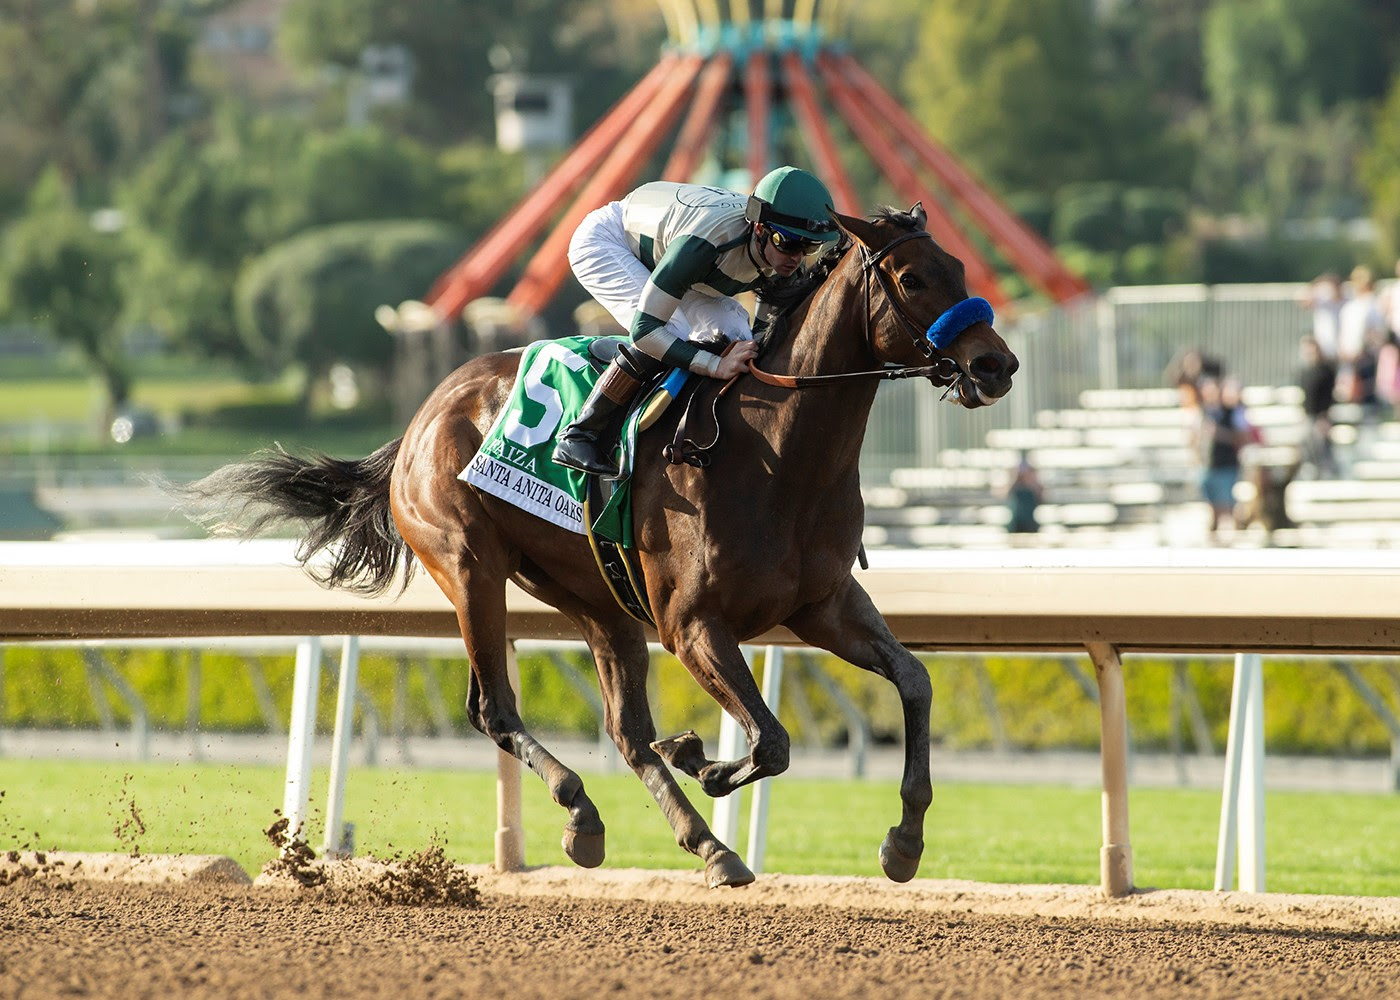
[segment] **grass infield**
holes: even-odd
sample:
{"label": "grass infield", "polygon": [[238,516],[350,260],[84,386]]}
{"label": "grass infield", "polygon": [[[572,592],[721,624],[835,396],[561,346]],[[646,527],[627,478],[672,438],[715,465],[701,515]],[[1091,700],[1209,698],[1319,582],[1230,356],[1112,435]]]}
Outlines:
{"label": "grass infield", "polygon": [[[0,848],[230,855],[254,875],[275,852],[263,834],[281,804],[284,773],[281,767],[0,760]],[[1099,883],[1100,794],[1097,789],[1048,786],[947,784],[936,787],[919,877],[968,879],[987,883]],[[1400,827],[1400,795],[1274,792],[1267,795],[1267,888],[1276,892],[1378,896],[1400,896],[1400,860],[1393,851],[1394,831]],[[492,859],[495,818],[495,779],[492,773],[356,768],[347,784],[345,817],[356,825],[356,853],[386,857],[416,851],[437,840],[455,862],[484,864]],[[781,873],[878,876],[877,847],[900,811],[896,783],[778,778],[771,791],[766,871]],[[1145,888],[1211,889],[1221,801],[1215,791],[1141,788],[1130,795],[1136,885]],[[669,829],[644,788],[630,774],[590,775],[584,780],[608,827],[607,866],[678,869],[702,867],[674,845]],[[550,800],[541,782],[527,772],[523,780],[527,864],[568,864],[558,842],[566,814]],[[327,774],[314,775],[307,841],[319,851],[322,842]],[[747,808],[734,847],[747,855]],[[704,799],[695,783],[682,779],[694,802]]]}

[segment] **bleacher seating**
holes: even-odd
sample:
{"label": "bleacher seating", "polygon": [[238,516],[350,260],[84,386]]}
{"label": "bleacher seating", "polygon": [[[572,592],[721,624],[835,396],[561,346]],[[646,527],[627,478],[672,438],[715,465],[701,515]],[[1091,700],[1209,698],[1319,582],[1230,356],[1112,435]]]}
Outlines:
{"label": "bleacher seating", "polygon": [[[1206,515],[1199,496],[1199,470],[1189,436],[1196,417],[1182,406],[1175,388],[1085,390],[1077,408],[1037,412],[1031,427],[989,431],[981,447],[943,451],[935,467],[895,469],[888,484],[866,490],[866,543],[873,546],[980,547],[1014,545],[1155,545],[1205,542]],[[1400,544],[1400,422],[1378,422],[1353,405],[1339,405],[1333,409],[1333,439],[1346,479],[1292,478],[1283,498],[1292,525],[1270,532],[1256,524],[1235,533],[1235,544],[1356,547]],[[1248,386],[1242,395],[1250,421],[1260,430],[1262,443],[1247,447],[1236,499],[1246,506],[1255,499],[1254,467],[1268,470],[1273,481],[1284,482],[1297,474],[1307,425],[1298,387]],[[1036,514],[1042,530],[1032,535],[1008,535],[1004,491],[1023,453],[1038,470],[1046,495]]]}

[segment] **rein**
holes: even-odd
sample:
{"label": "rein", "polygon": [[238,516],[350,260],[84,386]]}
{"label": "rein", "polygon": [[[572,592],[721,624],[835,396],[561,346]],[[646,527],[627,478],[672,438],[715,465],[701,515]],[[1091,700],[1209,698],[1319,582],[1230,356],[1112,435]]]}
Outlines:
{"label": "rein", "polygon": [[799,376],[775,374],[764,371],[750,361],[748,372],[760,381],[770,385],[792,389],[813,388],[863,378],[875,378],[881,380],[894,380],[910,378],[927,378],[936,385],[951,386],[963,376],[955,361],[943,357],[935,365],[920,367],[892,367],[872,370],[821,375]]}

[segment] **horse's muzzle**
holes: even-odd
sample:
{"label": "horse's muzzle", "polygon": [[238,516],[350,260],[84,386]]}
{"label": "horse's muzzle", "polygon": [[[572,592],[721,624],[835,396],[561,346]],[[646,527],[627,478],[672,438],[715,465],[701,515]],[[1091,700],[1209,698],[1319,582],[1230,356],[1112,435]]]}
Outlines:
{"label": "horse's muzzle", "polygon": [[956,384],[957,400],[965,408],[973,409],[990,405],[1009,392],[1012,386],[1012,377],[1019,368],[1019,361],[1014,355],[994,352],[980,355],[969,364]]}

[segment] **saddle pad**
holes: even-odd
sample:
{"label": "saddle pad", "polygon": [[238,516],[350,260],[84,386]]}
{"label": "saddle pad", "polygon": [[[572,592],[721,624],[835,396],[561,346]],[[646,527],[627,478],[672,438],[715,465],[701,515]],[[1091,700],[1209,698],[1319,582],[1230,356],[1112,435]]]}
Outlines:
{"label": "saddle pad", "polygon": [[[457,477],[470,485],[575,533],[588,534],[584,519],[586,474],[554,464],[551,457],[557,432],[568,425],[581,408],[599,377],[588,361],[588,345],[594,337],[573,337],[533,343],[524,348],[517,378],[509,398],[470,463]],[[645,404],[629,413],[624,425],[621,476],[608,506],[598,514],[595,530],[606,539],[632,547],[629,480],[633,465],[637,423]]]}

